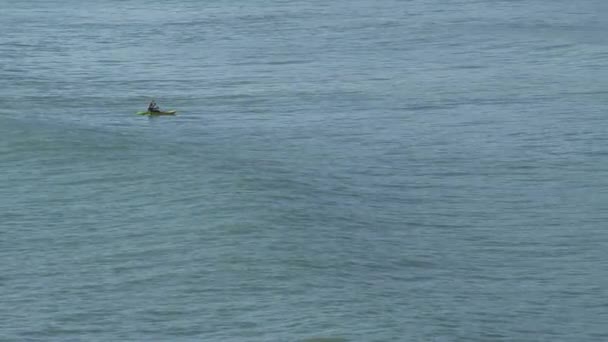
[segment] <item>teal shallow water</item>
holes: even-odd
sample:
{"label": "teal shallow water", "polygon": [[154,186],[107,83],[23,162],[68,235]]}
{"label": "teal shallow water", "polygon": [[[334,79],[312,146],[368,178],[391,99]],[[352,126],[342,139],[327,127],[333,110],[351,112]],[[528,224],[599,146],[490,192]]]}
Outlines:
{"label": "teal shallow water", "polygon": [[[260,0],[249,3],[106,1],[85,6],[75,2],[0,2],[0,261],[0,340],[48,340],[302,341],[322,338],[350,341],[596,341],[608,339],[607,269],[605,261],[608,173],[606,138],[607,81],[602,76],[608,54],[603,1],[572,3],[564,1],[351,1],[298,3]],[[180,110],[177,117],[145,118],[134,114],[144,108],[153,96],[162,108]]]}

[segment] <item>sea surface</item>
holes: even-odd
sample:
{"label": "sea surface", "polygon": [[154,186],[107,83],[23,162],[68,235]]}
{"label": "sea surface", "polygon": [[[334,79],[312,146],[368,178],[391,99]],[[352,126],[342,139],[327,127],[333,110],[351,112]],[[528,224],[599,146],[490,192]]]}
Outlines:
{"label": "sea surface", "polygon": [[[0,341],[608,341],[608,0],[350,0],[152,1],[0,0]],[[177,109],[178,116],[150,118],[136,115],[154,98],[162,109]]]}

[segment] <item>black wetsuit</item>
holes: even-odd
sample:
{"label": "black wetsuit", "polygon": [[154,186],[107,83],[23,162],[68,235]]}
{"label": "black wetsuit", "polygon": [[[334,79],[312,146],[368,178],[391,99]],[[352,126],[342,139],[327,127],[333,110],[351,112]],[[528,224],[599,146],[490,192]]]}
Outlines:
{"label": "black wetsuit", "polygon": [[160,111],[158,106],[157,106],[155,102],[151,102],[148,108],[149,113],[150,112],[158,112]]}

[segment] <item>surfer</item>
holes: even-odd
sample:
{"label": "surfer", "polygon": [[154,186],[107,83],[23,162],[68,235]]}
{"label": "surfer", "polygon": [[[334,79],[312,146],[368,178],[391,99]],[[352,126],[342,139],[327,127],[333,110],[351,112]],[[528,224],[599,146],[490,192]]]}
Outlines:
{"label": "surfer", "polygon": [[160,112],[160,110],[154,99],[150,102],[150,103],[148,107],[148,111],[151,112]]}

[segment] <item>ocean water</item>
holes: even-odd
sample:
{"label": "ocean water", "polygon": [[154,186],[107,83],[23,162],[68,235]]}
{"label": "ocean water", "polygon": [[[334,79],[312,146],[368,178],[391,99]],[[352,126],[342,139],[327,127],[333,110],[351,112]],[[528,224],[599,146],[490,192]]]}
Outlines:
{"label": "ocean water", "polygon": [[[0,341],[608,341],[608,146],[608,42],[605,0],[387,0],[117,1],[0,1]],[[162,108],[179,110],[176,117],[147,118],[136,115],[153,97]]]}

